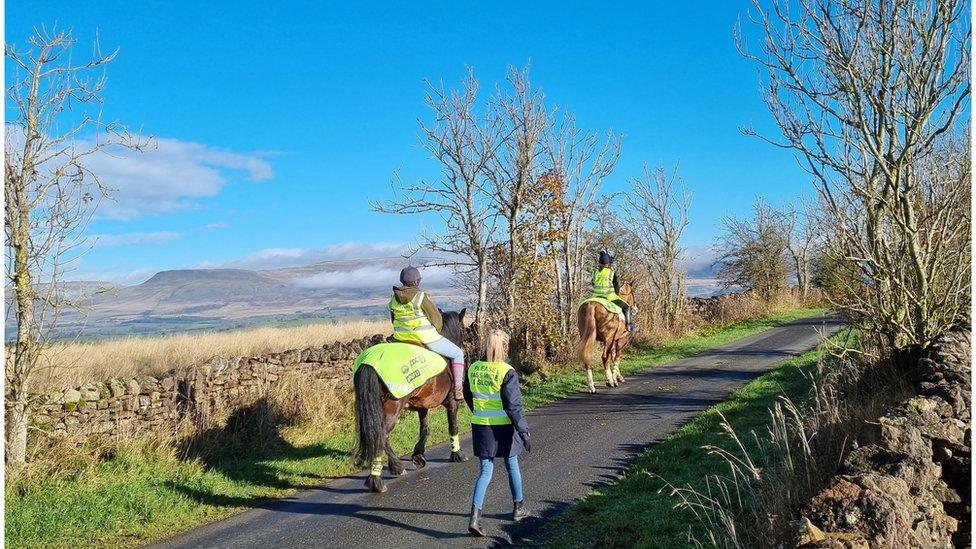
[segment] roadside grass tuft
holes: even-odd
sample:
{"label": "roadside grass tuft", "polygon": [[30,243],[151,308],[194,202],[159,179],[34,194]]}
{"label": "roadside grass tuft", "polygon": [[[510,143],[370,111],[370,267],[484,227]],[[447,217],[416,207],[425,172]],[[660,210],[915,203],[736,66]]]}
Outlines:
{"label": "roadside grass tuft", "polygon": [[[218,431],[203,451],[187,452],[160,441],[119,443],[106,458],[66,474],[38,476],[8,482],[5,492],[5,540],[10,547],[56,547],[92,545],[133,546],[160,539],[201,524],[217,520],[256,505],[269,498],[282,497],[298,489],[312,487],[356,471],[349,458],[354,444],[348,401],[331,394],[330,420],[319,424],[304,419],[314,405],[305,394],[306,407],[288,412],[270,436],[276,437],[275,444],[219,449],[222,440]],[[621,363],[622,373],[632,373],[697,353],[793,320],[825,312],[809,308],[702,330],[671,342],[632,349]],[[577,366],[544,376],[527,376],[523,393],[527,408],[534,408],[585,388],[585,373]],[[407,454],[415,442],[419,427],[416,414],[406,414],[393,432],[391,442],[399,454]],[[615,533],[630,536],[622,539],[639,540],[650,519],[632,516],[603,520],[602,528],[616,521]],[[448,439],[446,414],[436,410],[430,417],[430,446]],[[655,516],[666,523],[653,525],[675,531],[687,528],[687,523],[673,518],[669,502]],[[603,513],[599,493],[591,497],[573,514],[579,518]],[[686,460],[699,452],[700,442],[689,441],[667,459]],[[763,394],[767,389],[755,389],[782,380],[764,377],[749,386]],[[680,432],[701,432],[706,426],[695,421]],[[469,413],[464,408],[459,420],[465,431],[470,427]],[[663,471],[667,463],[649,463],[651,471]],[[634,475],[634,482],[651,483],[650,476]],[[633,496],[653,496],[654,491],[635,491]],[[683,478],[662,474],[672,482],[681,482]],[[647,505],[653,506],[656,498],[648,497]],[[721,406],[736,406],[736,399]],[[782,376],[782,368],[771,376]]]}

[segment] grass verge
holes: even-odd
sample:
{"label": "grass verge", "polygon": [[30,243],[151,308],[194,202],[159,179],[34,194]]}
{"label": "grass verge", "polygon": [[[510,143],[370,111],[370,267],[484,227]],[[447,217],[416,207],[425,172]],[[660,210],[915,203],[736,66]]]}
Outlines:
{"label": "grass verge", "polygon": [[[166,537],[204,523],[214,521],[273,498],[355,472],[349,457],[354,444],[351,422],[340,430],[318,434],[305,428],[284,428],[273,451],[257,454],[245,452],[180,460],[169,446],[144,444],[123,446],[95,467],[67,477],[36,479],[5,489],[5,541],[10,547],[52,547],[98,545],[131,546]],[[623,373],[633,373],[711,348],[823,310],[808,308],[708,329],[664,344],[633,349],[621,363]],[[546,377],[532,376],[525,380],[524,396],[527,407],[534,408],[585,388],[585,373],[575,369]],[[403,455],[415,444],[418,426],[415,414],[405,416],[392,434],[393,447]],[[438,412],[431,416],[431,445],[447,439],[446,415]],[[470,428],[467,410],[461,416],[461,425]],[[644,520],[633,515],[627,520]]]}
{"label": "grass verge", "polygon": [[729,399],[703,412],[688,424],[642,454],[622,477],[609,486],[593,491],[548,524],[540,537],[539,546],[564,548],[579,547],[609,547],[685,548],[697,546],[689,536],[706,540],[697,517],[688,509],[675,509],[677,499],[671,496],[665,481],[677,486],[700,485],[703,478],[727,470],[728,466],[724,460],[703,450],[706,445],[728,447],[730,443],[721,426],[722,416],[739,434],[762,429],[770,422],[769,410],[782,394],[794,400],[802,399],[811,390],[810,378],[804,374],[814,371],[823,350],[815,349],[788,362],[733,392]]}

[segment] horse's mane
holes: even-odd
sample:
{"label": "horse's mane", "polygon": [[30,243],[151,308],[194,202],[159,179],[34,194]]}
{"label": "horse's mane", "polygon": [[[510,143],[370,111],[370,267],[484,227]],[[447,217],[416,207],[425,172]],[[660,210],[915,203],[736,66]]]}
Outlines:
{"label": "horse's mane", "polygon": [[441,332],[441,335],[452,341],[459,346],[463,346],[464,330],[463,318],[466,311],[467,310],[463,309],[459,312],[453,311],[441,311],[443,324]]}

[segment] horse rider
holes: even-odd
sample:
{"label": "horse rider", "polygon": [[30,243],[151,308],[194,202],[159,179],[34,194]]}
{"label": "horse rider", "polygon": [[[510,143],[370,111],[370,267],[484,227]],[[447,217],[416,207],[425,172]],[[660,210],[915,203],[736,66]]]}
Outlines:
{"label": "horse rider", "polygon": [[620,288],[619,280],[615,272],[611,267],[613,263],[613,257],[605,250],[599,252],[598,267],[593,275],[592,282],[593,287],[591,297],[603,298],[619,306],[623,312],[627,331],[631,332],[633,327],[632,322],[630,306],[617,294]]}
{"label": "horse rider", "polygon": [[440,335],[443,325],[441,312],[425,292],[420,290],[421,275],[418,269],[411,265],[401,270],[399,278],[402,286],[394,286],[389,306],[393,328],[393,338],[398,341],[419,344],[451,361],[451,365],[454,385],[454,399],[463,401],[464,351],[450,340]]}
{"label": "horse rider", "polygon": [[485,495],[493,473],[493,462],[496,457],[504,458],[513,502],[513,520],[517,522],[530,515],[525,509],[518,455],[524,450],[531,453],[529,429],[524,413],[517,372],[506,362],[509,349],[509,335],[501,329],[494,329],[489,332],[485,345],[485,360],[474,362],[469,366],[464,390],[467,403],[472,411],[472,441],[474,452],[480,459],[480,471],[473,490],[469,532],[475,536],[485,536],[480,524]]}

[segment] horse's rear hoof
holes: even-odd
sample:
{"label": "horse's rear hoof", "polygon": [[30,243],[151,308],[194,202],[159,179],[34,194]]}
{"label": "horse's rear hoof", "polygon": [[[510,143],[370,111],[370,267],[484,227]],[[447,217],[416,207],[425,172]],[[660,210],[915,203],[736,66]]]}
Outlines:
{"label": "horse's rear hoof", "polygon": [[469,457],[465,454],[461,452],[452,452],[450,456],[450,462],[459,463],[468,461]]}
{"label": "horse's rear hoof", "polygon": [[367,477],[367,479],[364,484],[366,488],[372,492],[379,493],[383,493],[387,491],[387,487],[380,477],[371,475]]}
{"label": "horse's rear hoof", "polygon": [[421,454],[415,454],[412,456],[412,460],[415,465],[416,469],[421,469],[425,467],[427,462],[426,461],[425,455]]}
{"label": "horse's rear hoof", "polygon": [[587,389],[587,392],[591,394],[595,394],[596,392],[595,388],[590,387],[590,388]]}

